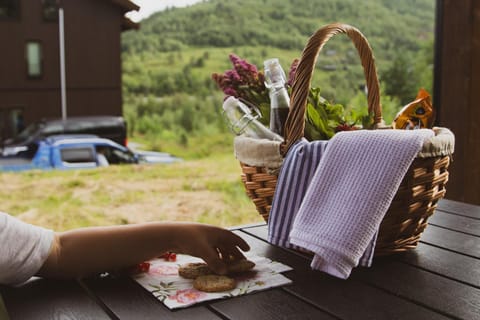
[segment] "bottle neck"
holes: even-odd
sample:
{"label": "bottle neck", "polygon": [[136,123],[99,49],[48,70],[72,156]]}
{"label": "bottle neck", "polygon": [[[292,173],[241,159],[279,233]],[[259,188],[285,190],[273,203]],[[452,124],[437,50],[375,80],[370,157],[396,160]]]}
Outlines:
{"label": "bottle neck", "polygon": [[270,89],[269,93],[271,108],[289,108],[290,100],[288,93],[288,92],[285,86],[273,86],[268,89]]}

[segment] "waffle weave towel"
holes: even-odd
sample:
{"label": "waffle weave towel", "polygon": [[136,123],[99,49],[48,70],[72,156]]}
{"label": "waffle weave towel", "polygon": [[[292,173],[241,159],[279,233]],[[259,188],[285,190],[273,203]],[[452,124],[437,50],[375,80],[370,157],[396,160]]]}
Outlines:
{"label": "waffle weave towel", "polygon": [[348,278],[352,269],[358,265],[360,259],[372,242],[383,218],[406,172],[422,146],[424,140],[433,137],[433,131],[426,129],[419,130],[363,130],[337,133],[328,143],[328,147],[317,168],[293,223],[289,238],[292,244],[311,251],[315,254],[311,264],[311,268],[323,271],[340,278]]}

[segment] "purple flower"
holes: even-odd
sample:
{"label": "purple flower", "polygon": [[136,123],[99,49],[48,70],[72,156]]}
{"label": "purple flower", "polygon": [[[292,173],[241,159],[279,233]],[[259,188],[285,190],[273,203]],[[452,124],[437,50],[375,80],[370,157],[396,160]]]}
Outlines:
{"label": "purple flower", "polygon": [[238,97],[238,95],[235,89],[231,88],[227,88],[223,89],[223,91],[226,96],[231,96]]}
{"label": "purple flower", "polygon": [[225,72],[224,76],[229,79],[233,82],[241,82],[241,78],[237,71],[235,70],[229,70]]}
{"label": "purple flower", "polygon": [[228,56],[234,68],[226,71],[222,74],[213,73],[212,78],[220,89],[227,95],[231,95],[237,98],[243,98],[255,105],[259,105],[263,103],[269,103],[268,92],[264,84],[264,77],[263,72],[258,71],[257,67],[236,55],[232,53]]}

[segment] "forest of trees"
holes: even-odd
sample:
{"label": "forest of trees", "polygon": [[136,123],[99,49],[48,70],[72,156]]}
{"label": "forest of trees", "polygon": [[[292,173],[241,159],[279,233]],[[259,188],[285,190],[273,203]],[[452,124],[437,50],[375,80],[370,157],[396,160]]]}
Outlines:
{"label": "forest of trees", "polygon": [[[234,53],[261,68],[265,59],[277,57],[287,72],[294,58],[298,58],[310,35],[325,24],[338,21],[354,25],[367,37],[374,51],[382,92],[383,117],[389,122],[401,106],[414,99],[419,88],[424,87],[432,94],[434,45],[435,0],[361,0],[256,0],[234,1],[208,0],[183,8],[172,8],[157,13],[142,22],[139,30],[125,32],[122,41],[124,113],[129,123],[130,133],[148,140],[153,148],[162,150],[174,146],[191,150],[200,138],[203,144],[202,151],[195,151],[189,156],[203,156],[210,144],[231,139],[220,113],[223,95],[211,79],[211,73],[221,73],[232,67],[228,59],[228,53]],[[314,85],[320,87],[323,96],[332,101],[357,108],[366,108],[363,72],[354,47],[347,37],[332,38],[320,54],[314,75]]]}

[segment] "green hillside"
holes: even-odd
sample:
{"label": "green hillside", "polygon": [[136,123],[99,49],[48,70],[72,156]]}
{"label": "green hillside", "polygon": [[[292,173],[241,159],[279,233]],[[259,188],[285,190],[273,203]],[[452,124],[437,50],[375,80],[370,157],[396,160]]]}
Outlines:
{"label": "green hillside", "polygon": [[[267,58],[278,57],[287,72],[293,59],[299,57],[308,37],[320,27],[328,23],[339,21],[356,26],[368,39],[374,51],[382,88],[382,101],[385,119],[389,122],[401,105],[413,99],[421,86],[432,92],[433,41],[435,0],[256,0],[234,1],[211,0],[183,8],[173,8],[157,13],[142,21],[140,30],[125,32],[122,39],[123,60],[124,112],[130,124],[131,134],[143,138],[156,149],[171,151],[193,157],[200,157],[211,152],[211,145],[231,147],[231,138],[220,116],[222,94],[210,78],[213,72],[219,73],[231,68],[227,55],[232,52],[260,67]],[[333,101],[346,105],[356,104],[356,108],[364,107],[365,99],[361,89],[364,82],[361,65],[351,41],[342,35],[331,39],[322,52],[314,76],[314,85],[321,88],[322,95]]]}

